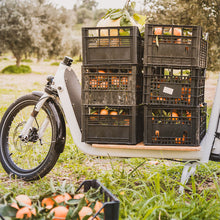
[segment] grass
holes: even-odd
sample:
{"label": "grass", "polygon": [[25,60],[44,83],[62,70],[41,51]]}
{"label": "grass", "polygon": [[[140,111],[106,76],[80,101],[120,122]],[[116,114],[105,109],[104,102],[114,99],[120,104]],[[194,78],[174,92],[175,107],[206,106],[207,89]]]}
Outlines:
{"label": "grass", "polygon": [[54,62],[49,65],[55,66],[59,66],[60,62]]}
{"label": "grass", "polygon": [[21,62],[30,63],[32,63],[34,61],[30,59],[22,59]]}
{"label": "grass", "polygon": [[[208,164],[201,164],[198,168],[194,177],[190,180],[185,188],[185,194],[181,195],[178,191],[180,184],[181,175],[184,163],[164,160],[158,160],[158,165],[152,165],[148,162],[152,159],[135,158],[123,159],[121,158],[99,157],[87,155],[82,152],[74,145],[69,129],[67,127],[67,139],[65,148],[54,168],[46,177],[34,182],[24,182],[18,179],[11,179],[5,172],[0,164],[0,197],[7,193],[12,191],[15,195],[22,194],[26,194],[30,196],[34,196],[45,193],[50,187],[51,178],[57,185],[62,185],[63,181],[73,184],[77,188],[82,181],[86,179],[97,179],[111,191],[120,201],[120,219],[129,220],[144,220],[171,219],[175,220],[184,219],[188,220],[201,219],[220,219],[220,192],[219,185],[220,167],[219,163],[210,161]],[[21,89],[14,81],[6,82],[0,90],[0,119],[7,107],[12,101],[9,97],[5,101],[3,96],[13,97],[16,93],[16,97],[30,92],[33,90],[41,90],[42,85],[38,82],[33,82],[29,88],[26,87]],[[211,110],[209,107],[208,111],[210,114]]]}

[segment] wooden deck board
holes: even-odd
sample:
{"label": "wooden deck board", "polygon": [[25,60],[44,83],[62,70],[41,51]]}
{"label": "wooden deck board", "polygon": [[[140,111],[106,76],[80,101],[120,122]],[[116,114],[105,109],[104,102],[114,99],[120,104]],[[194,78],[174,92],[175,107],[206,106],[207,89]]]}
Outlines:
{"label": "wooden deck board", "polygon": [[162,146],[144,145],[144,143],[142,142],[135,145],[123,145],[117,144],[119,145],[113,144],[92,144],[92,147],[99,148],[119,149],[132,149],[136,150],[138,149],[143,150],[147,150],[164,151],[199,151],[201,150],[201,146]]}

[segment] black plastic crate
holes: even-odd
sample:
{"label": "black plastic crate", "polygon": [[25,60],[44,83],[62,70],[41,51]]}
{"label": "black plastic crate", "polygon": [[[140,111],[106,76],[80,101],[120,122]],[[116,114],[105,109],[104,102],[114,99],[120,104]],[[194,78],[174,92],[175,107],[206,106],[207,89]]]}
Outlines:
{"label": "black plastic crate", "polygon": [[192,68],[174,67],[163,67],[146,66],[144,69],[143,103],[147,104],[156,105],[167,105],[190,106],[196,106],[204,102],[205,82],[205,74],[206,70],[205,69],[190,67]]}
{"label": "black plastic crate", "polygon": [[143,141],[143,106],[88,106],[83,106],[82,126],[83,124],[82,131],[82,141],[92,144],[94,143],[113,144],[136,144]]}
{"label": "black plastic crate", "polygon": [[133,105],[137,105],[142,103],[143,79],[142,66],[136,65],[99,65],[97,66],[83,66],[82,69],[82,104],[93,105],[126,105],[124,106]]}
{"label": "black plastic crate", "polygon": [[[82,182],[76,192],[77,193],[81,191],[86,192],[92,188],[97,189],[99,189],[100,194],[103,195],[104,201],[103,205],[104,213],[104,220],[118,220],[119,218],[119,207],[120,203],[118,199],[104,186],[98,181],[96,180],[87,180]],[[100,213],[98,212],[92,217],[94,217]]]}
{"label": "black plastic crate", "polygon": [[193,26],[171,25],[146,24],[145,28],[144,51],[144,65],[170,65],[193,66],[203,68],[207,68],[207,41],[203,39],[201,26]]}
{"label": "black plastic crate", "polygon": [[150,106],[145,106],[144,113],[144,145],[157,145],[180,146],[185,146],[183,145],[192,146],[198,146],[200,143],[206,132],[206,117],[207,107],[205,103],[198,107],[189,107],[185,108],[181,107],[172,107]]}
{"label": "black plastic crate", "polygon": [[138,27],[134,26],[129,27],[88,27],[82,28],[83,64],[127,64],[138,64],[142,63],[143,53],[143,48],[142,39]]}

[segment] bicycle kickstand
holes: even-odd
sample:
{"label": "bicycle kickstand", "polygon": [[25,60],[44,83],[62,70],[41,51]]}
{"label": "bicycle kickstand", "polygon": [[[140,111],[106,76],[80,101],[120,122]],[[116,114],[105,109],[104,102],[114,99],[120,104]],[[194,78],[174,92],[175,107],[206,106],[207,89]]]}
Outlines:
{"label": "bicycle kickstand", "polygon": [[190,162],[186,164],[185,165],[182,172],[181,181],[181,185],[179,189],[179,191],[182,195],[184,191],[184,186],[188,181],[191,175],[192,177],[195,173],[197,166],[198,165],[200,164],[196,161],[192,161],[194,162]]}

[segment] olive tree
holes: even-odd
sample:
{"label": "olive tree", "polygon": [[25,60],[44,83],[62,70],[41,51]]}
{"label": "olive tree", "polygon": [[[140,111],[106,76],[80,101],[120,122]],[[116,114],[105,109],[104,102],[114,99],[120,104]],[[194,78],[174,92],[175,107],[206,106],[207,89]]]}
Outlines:
{"label": "olive tree", "polygon": [[22,58],[22,55],[29,50],[30,50],[31,44],[31,35],[30,30],[32,25],[31,22],[31,13],[29,13],[27,5],[24,2],[20,1],[19,2],[15,0],[4,0],[0,2],[0,46],[9,49],[13,54],[16,59],[16,65],[19,66]]}

